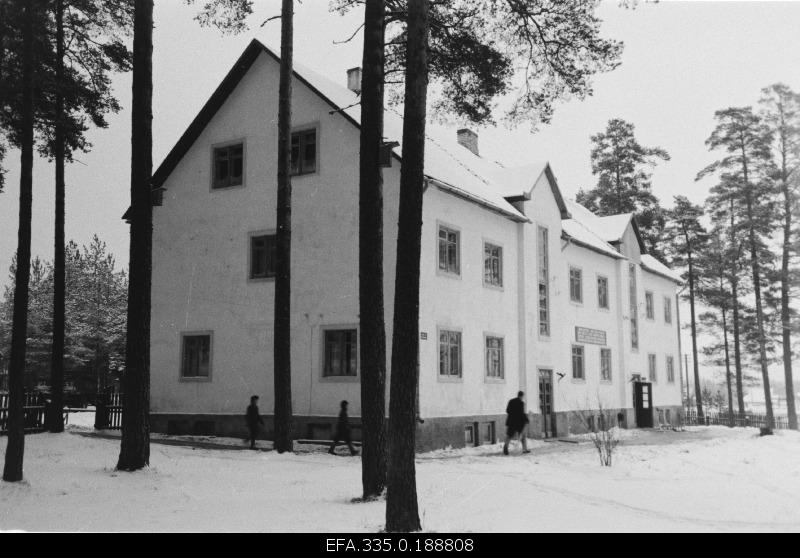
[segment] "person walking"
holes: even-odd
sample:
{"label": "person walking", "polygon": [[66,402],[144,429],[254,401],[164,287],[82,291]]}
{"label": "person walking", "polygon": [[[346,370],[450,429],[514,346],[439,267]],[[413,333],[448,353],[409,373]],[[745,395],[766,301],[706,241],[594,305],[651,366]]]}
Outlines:
{"label": "person walking", "polygon": [[351,440],[349,422],[347,408],[348,410],[348,403],[346,400],[340,402],[340,412],[338,418],[334,439],[329,449],[329,454],[335,454],[335,448],[339,441],[344,441],[350,450],[352,456],[358,455],[358,451],[354,447]]}
{"label": "person walking", "polygon": [[249,432],[250,449],[256,449],[255,441],[258,434],[259,425],[263,426],[264,422],[259,413],[259,409],[257,403],[259,398],[256,394],[250,397],[250,404],[247,408],[246,413],[246,421]]}
{"label": "person walking", "polygon": [[508,450],[511,439],[518,435],[522,445],[523,453],[530,453],[527,447],[526,437],[529,420],[525,410],[524,395],[524,391],[519,391],[516,398],[511,399],[508,403],[506,411],[507,415],[506,423],[507,431],[503,451],[504,455],[508,455]]}

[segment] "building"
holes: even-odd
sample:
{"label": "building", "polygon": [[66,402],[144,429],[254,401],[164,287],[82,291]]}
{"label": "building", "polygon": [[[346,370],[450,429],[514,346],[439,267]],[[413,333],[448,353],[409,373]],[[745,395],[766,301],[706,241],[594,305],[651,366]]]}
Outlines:
{"label": "building", "polygon": [[[479,157],[477,134],[463,129],[456,136],[431,126],[427,143],[420,295],[420,368],[418,445],[419,449],[491,442],[502,435],[507,400],[525,390],[534,436],[557,436],[586,429],[574,412],[583,409],[595,414],[600,402],[627,427],[677,420],[681,407],[680,367],[675,274],[646,253],[631,215],[600,218],[562,197],[552,169],[544,160],[522,168],[506,168]],[[273,410],[272,342],[273,334],[276,133],[279,65],[277,55],[254,40],[153,176],[162,198],[154,211],[151,388],[152,427],[156,431],[240,436],[244,431],[243,411],[251,394],[260,394],[263,413]],[[299,437],[328,438],[341,400],[349,400],[351,417],[359,417],[358,190],[359,111],[356,93],[296,65],[293,94],[292,380],[293,406]],[[384,256],[387,335],[391,338],[401,147],[394,148],[391,167],[384,169]],[[389,110],[384,134],[389,141],[401,141],[402,120]]]}

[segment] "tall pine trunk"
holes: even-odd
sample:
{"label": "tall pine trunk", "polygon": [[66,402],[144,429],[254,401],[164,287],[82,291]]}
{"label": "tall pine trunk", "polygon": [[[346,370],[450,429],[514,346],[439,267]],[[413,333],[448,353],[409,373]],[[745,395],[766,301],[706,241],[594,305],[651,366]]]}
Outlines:
{"label": "tall pine trunk", "polygon": [[117,469],[131,471],[142,469],[149,464],[150,447],[149,400],[150,378],[150,331],[152,264],[152,214],[151,191],[152,158],[152,60],[153,0],[135,0],[134,9],[133,77],[132,98],[131,210],[129,284],[127,319],[126,363],[123,381],[123,408],[121,448]]}
{"label": "tall pine trunk", "polygon": [[53,276],[54,280],[53,311],[52,321],[53,325],[51,357],[51,404],[48,415],[50,432],[58,433],[63,431],[63,406],[65,317],[65,154],[63,85],[65,48],[64,39],[64,0],[56,0],[55,8],[56,30],[56,80],[54,141],[55,177],[55,216]]}
{"label": "tall pine trunk", "polygon": [[736,236],[734,205],[734,200],[732,195],[730,201],[730,236],[731,248],[736,255],[735,259],[731,262],[731,272],[730,277],[731,289],[734,347],[734,362],[735,368],[738,412],[743,416],[745,412],[743,386],[743,377],[741,357],[740,321],[738,293],[739,277],[738,279],[740,253]]}
{"label": "tall pine trunk", "polygon": [[291,159],[292,84],[293,62],[293,0],[282,0],[278,128],[277,205],[276,266],[274,332],[274,448],[280,453],[293,450],[292,435],[291,348],[291,203],[292,187],[290,171]]}
{"label": "tall pine trunk", "polygon": [[692,343],[693,366],[695,390],[695,395],[698,418],[704,417],[702,402],[702,398],[700,382],[697,341],[696,315],[695,308],[695,277],[693,255],[691,245],[691,241],[684,225],[684,229],[688,255],[688,263],[690,310],[690,320]]}
{"label": "tall pine trunk", "polygon": [[387,481],[386,528],[387,532],[410,532],[420,530],[415,474],[416,395],[418,376],[419,342],[419,294],[424,171],[426,108],[428,80],[428,0],[408,0],[408,12],[405,98],[403,132],[403,148],[400,187],[396,272],[390,386],[389,436],[389,455]]}
{"label": "tall pine trunk", "polygon": [[785,153],[782,160],[781,179],[781,189],[783,197],[784,214],[781,271],[781,310],[782,346],[787,406],[788,424],[790,429],[798,430],[798,421],[795,400],[795,394],[793,382],[791,332],[790,281],[790,252],[792,245],[793,230],[792,215],[792,197],[789,184],[789,175],[786,165],[786,158]]}
{"label": "tall pine trunk", "polygon": [[733,407],[732,386],[732,378],[730,356],[728,335],[727,312],[726,308],[724,306],[721,310],[724,342],[724,348],[726,375],[726,382],[728,401],[729,426],[734,428],[735,424]]}
{"label": "tall pine trunk", "polygon": [[384,0],[367,0],[365,9],[364,44],[362,68],[361,99],[359,206],[359,279],[361,388],[362,446],[362,486],[364,499],[374,498],[382,493],[386,484],[386,416],[385,395],[386,373],[386,339],[384,311],[383,232],[383,180],[380,157],[383,140],[384,82]]}
{"label": "tall pine trunk", "polygon": [[9,405],[7,425],[7,444],[3,475],[3,480],[9,482],[23,481],[24,436],[24,405],[25,371],[31,248],[32,190],[34,138],[34,21],[40,17],[41,0],[26,0],[22,25],[22,72],[20,138],[21,159],[18,238],[14,293],[11,348],[9,366]]}

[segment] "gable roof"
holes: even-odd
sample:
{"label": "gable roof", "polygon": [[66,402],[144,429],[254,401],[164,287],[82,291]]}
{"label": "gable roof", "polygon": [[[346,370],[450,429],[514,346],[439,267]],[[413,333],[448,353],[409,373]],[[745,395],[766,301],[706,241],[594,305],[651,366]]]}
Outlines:
{"label": "gable roof", "polygon": [[597,232],[602,230],[598,223],[600,218],[586,208],[571,200],[566,203],[571,217],[567,219],[562,220],[562,232],[572,241],[587,248],[618,259],[625,258],[608,242]]}
{"label": "gable roof", "polygon": [[[507,198],[510,192],[521,193],[528,184],[531,189],[542,172],[547,172],[560,207],[564,204],[548,164],[536,174],[535,166],[518,169],[506,169],[500,165],[483,159],[457,143],[454,132],[448,135],[437,125],[428,123],[426,127],[425,175],[438,188],[479,204],[517,222],[528,222],[527,217],[515,208]],[[251,67],[261,53],[265,53],[277,62],[281,59],[276,53],[254,38],[155,172],[152,181],[154,187],[161,187]],[[293,77],[307,87],[331,107],[331,113],[338,112],[355,127],[360,127],[359,95],[300,64],[294,63]],[[384,119],[384,137],[399,143],[402,139],[403,119],[396,111],[386,109]],[[402,161],[402,144],[393,149],[393,157]],[[564,205],[562,215],[567,211]]]}
{"label": "gable roof", "polygon": [[680,275],[662,263],[654,257],[648,254],[643,254],[641,257],[641,264],[643,268],[655,274],[680,284],[682,284],[683,280]]}

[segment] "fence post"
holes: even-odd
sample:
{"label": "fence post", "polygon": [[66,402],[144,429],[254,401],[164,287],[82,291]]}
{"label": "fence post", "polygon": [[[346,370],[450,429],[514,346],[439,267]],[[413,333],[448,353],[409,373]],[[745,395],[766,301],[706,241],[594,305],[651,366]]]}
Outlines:
{"label": "fence post", "polygon": [[107,395],[103,393],[99,393],[96,399],[96,407],[94,428],[97,430],[102,430],[107,428],[108,419],[107,414],[107,406],[106,399]]}

